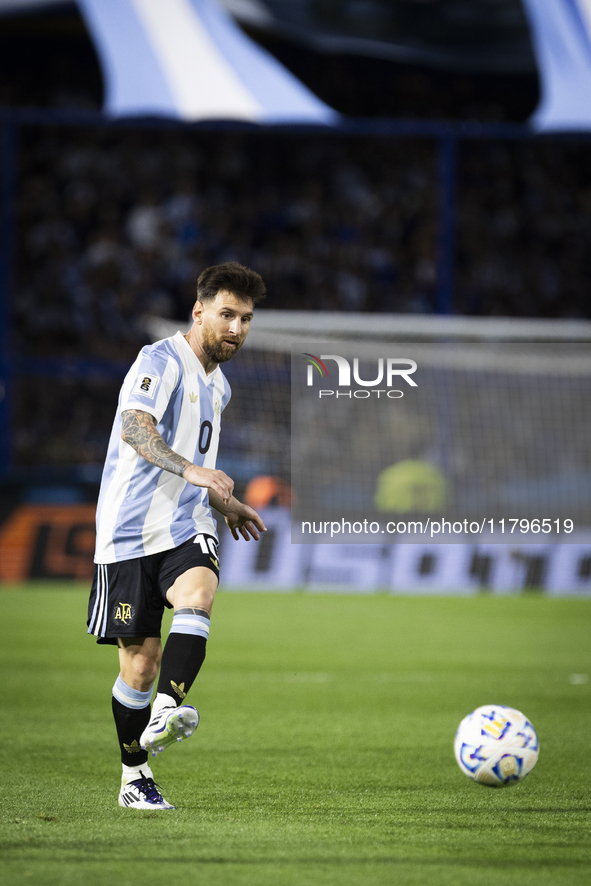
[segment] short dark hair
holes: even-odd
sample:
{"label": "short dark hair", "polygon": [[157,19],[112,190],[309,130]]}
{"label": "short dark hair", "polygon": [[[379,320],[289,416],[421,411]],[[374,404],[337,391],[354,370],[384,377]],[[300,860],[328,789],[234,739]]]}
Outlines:
{"label": "short dark hair", "polygon": [[202,302],[215,299],[219,291],[227,291],[241,300],[251,300],[255,305],[266,296],[266,287],[262,278],[257,272],[236,262],[227,262],[222,264],[209,267],[202,272],[198,279],[197,286],[197,299]]}

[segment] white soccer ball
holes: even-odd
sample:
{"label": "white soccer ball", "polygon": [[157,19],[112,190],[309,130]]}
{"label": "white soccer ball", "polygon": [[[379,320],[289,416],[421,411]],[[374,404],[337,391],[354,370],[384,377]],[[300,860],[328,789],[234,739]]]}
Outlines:
{"label": "white soccer ball", "polygon": [[479,783],[490,786],[499,787],[512,784],[525,778],[536,764],[539,753],[539,743],[537,735],[531,723],[520,711],[501,705],[486,705],[478,708],[462,720],[458,728],[454,743],[454,753],[460,769],[468,776]]}

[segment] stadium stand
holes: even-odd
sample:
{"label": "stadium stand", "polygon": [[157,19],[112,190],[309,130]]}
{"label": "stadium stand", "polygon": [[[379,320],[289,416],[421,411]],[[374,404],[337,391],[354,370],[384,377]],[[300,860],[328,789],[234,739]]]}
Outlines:
{"label": "stadium stand", "polygon": [[[267,281],[272,309],[424,314],[434,312],[437,286],[437,145],[433,139],[202,132],[23,126],[18,191],[17,265],[11,343],[25,363],[32,358],[113,360],[113,380],[71,379],[46,392],[30,374],[16,383],[16,463],[100,463],[108,436],[110,417],[108,406],[123,368],[147,339],[140,316],[148,314],[184,321],[194,298],[194,281],[201,267],[233,258],[257,267]],[[464,141],[459,156],[457,282],[453,311],[467,315],[584,318],[591,316],[585,285],[590,271],[586,239],[591,213],[591,167],[585,144],[557,141]],[[39,445],[51,416],[67,416],[51,453]]]}

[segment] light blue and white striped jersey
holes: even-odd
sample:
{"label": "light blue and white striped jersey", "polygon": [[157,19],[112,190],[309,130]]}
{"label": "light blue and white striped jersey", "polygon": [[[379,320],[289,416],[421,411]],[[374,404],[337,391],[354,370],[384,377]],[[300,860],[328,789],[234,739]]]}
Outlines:
{"label": "light blue and white striped jersey", "polygon": [[221,414],[231,396],[230,387],[219,366],[209,375],[180,331],[174,336],[144,347],[128,373],[122,387],[102,478],[97,511],[97,534],[95,563],[104,564],[145,556],[174,548],[198,533],[217,535],[209,504],[207,488],[191,486],[182,477],[152,465],[121,439],[122,412],[127,409],[139,409],[156,417],[158,431],[172,450],[198,466],[215,469],[219,440]]}

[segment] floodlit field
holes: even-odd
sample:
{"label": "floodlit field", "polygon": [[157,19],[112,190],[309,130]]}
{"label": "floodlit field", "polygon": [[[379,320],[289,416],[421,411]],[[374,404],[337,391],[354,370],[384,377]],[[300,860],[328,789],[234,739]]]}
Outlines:
{"label": "floodlit field", "polygon": [[[160,756],[153,769],[175,812],[135,812],[118,808],[119,762],[110,710],[110,689],[118,671],[115,650],[97,647],[85,634],[86,591],[52,586],[0,592],[2,679],[2,883],[63,884],[249,884],[253,886],[387,884],[537,884],[588,884],[591,880],[591,681],[591,601],[550,600],[538,597],[458,599],[221,593],[216,603],[207,663],[188,700],[199,708],[203,719],[195,737]],[[490,702],[514,705],[531,717],[541,739],[540,763],[520,786],[495,790],[475,785],[459,772],[451,751],[455,729],[461,718],[476,706]]]}

